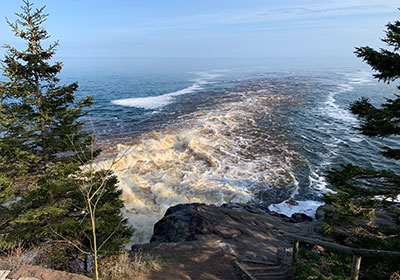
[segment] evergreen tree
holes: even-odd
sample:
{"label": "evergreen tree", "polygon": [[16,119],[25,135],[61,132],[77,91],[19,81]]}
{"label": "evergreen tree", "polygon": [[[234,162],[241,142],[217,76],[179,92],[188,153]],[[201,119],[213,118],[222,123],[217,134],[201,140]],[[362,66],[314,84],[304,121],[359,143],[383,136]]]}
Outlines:
{"label": "evergreen tree", "polygon": [[[400,223],[400,212],[399,203],[392,203],[400,197],[400,175],[397,170],[371,170],[352,165],[346,165],[328,172],[328,180],[335,188],[338,193],[326,195],[326,202],[335,208],[330,218],[325,220],[325,229],[343,243],[348,243],[353,246],[368,247],[374,249],[400,251],[400,237],[395,225]],[[351,105],[351,112],[359,118],[360,122],[359,132],[364,135],[372,137],[398,137],[400,133],[400,94],[391,99],[387,99],[380,107],[373,106],[368,99],[362,98]],[[400,21],[387,24],[386,36],[383,40],[392,50],[382,49],[378,51],[368,47],[356,48],[355,54],[368,63],[376,72],[374,76],[379,80],[389,83],[395,81],[400,78]],[[365,258],[364,263],[365,279],[388,279],[393,271],[398,271],[399,265],[391,260],[372,260]],[[400,160],[400,149],[396,147],[382,146],[381,151],[382,155],[391,159]],[[385,215],[387,224],[393,226],[385,228],[376,227],[373,222],[378,210]]]}
{"label": "evergreen tree", "polygon": [[87,147],[90,142],[90,135],[81,131],[83,123],[78,119],[86,113],[81,109],[89,106],[92,102],[92,96],[76,101],[74,95],[78,87],[76,83],[60,86],[57,74],[62,70],[62,63],[49,64],[54,55],[59,42],[52,43],[47,47],[43,47],[45,40],[50,37],[42,25],[46,20],[48,15],[43,13],[44,8],[34,10],[31,3],[25,0],[22,13],[16,14],[19,19],[14,23],[7,21],[15,35],[26,42],[26,50],[20,51],[8,45],[4,46],[7,50],[5,57],[2,61],[2,71],[7,80],[0,83],[0,171],[10,178],[17,177],[21,175],[34,175],[47,173],[57,165],[76,164],[74,146]]}
{"label": "evergreen tree", "polygon": [[[132,232],[121,212],[123,204],[119,197],[122,192],[116,188],[117,180],[109,171],[80,168],[85,164],[92,163],[99,151],[94,150],[94,136],[82,131],[83,123],[80,118],[86,114],[85,108],[92,104],[92,97],[76,100],[74,94],[78,87],[76,83],[68,85],[60,85],[57,75],[62,69],[61,62],[49,63],[55,54],[58,41],[44,48],[45,41],[50,37],[42,25],[46,20],[48,15],[44,13],[44,8],[33,9],[33,3],[23,0],[22,13],[16,14],[19,19],[14,23],[7,21],[15,35],[26,42],[26,49],[21,51],[6,44],[5,58],[2,62],[2,69],[6,80],[0,82],[0,252],[11,248],[22,242],[27,246],[48,243],[65,244],[57,249],[64,250],[61,254],[66,260],[90,256],[93,252],[93,237],[97,238],[98,252],[104,255],[118,252],[129,239]],[[88,202],[83,196],[82,190],[87,190],[96,209],[96,224],[90,219]],[[11,198],[19,196],[17,200],[11,201]],[[100,188],[101,192],[94,192]]]}
{"label": "evergreen tree", "polygon": [[[339,195],[331,195],[329,201],[337,203],[341,201],[342,206],[350,208],[357,204],[360,209],[364,206],[361,202],[372,205],[385,205],[376,200],[374,201],[370,200],[377,195],[381,195],[382,198],[395,199],[400,195],[400,178],[395,171],[383,170],[369,170],[349,165],[340,170],[334,170],[330,172],[328,178],[338,189]],[[351,112],[359,118],[360,124],[359,131],[366,136],[375,137],[395,137],[400,135],[400,96],[395,94],[395,98],[389,99],[380,107],[373,106],[367,98],[362,98],[351,105]],[[377,51],[369,47],[364,47],[356,48],[355,54],[368,63],[377,72],[373,75],[378,79],[388,83],[395,81],[400,78],[400,21],[387,24],[386,38],[381,40],[394,50],[381,49]],[[383,146],[381,152],[385,157],[400,161],[400,149],[396,147]]]}

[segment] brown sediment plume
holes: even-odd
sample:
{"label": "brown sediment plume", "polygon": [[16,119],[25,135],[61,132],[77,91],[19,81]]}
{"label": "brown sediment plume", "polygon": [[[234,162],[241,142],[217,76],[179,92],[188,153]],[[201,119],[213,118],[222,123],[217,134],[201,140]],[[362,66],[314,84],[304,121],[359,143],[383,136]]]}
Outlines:
{"label": "brown sediment plume", "polygon": [[[126,214],[136,231],[132,243],[141,243],[148,242],[153,230],[153,226],[164,214],[169,207],[177,204],[197,202],[220,205],[224,203],[246,203],[253,199],[253,194],[261,188],[265,189],[269,186],[294,186],[296,183],[293,172],[296,153],[289,148],[290,144],[281,131],[274,128],[260,128],[255,119],[260,118],[272,122],[277,117],[273,109],[278,103],[291,102],[286,96],[261,92],[242,92],[230,101],[216,106],[212,111],[198,112],[186,116],[170,126],[156,131],[145,133],[133,142],[118,143],[114,152],[120,159],[112,168],[120,181],[119,185],[123,192],[122,198],[126,206]],[[109,167],[112,161],[103,155],[99,165],[103,167]]]}

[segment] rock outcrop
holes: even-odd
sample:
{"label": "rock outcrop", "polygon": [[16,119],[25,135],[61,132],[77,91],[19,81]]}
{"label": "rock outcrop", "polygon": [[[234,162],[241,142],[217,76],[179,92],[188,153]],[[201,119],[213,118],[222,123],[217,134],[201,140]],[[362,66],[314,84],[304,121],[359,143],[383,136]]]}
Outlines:
{"label": "rock outcrop", "polygon": [[[172,264],[153,274],[148,279],[154,280],[169,279],[186,279],[207,280],[211,279],[228,280],[237,279],[238,275],[234,264],[235,260],[277,261],[279,259],[288,261],[290,248],[292,248],[292,240],[281,233],[285,232],[316,237],[320,236],[317,230],[320,221],[309,221],[310,219],[301,215],[296,215],[295,219],[274,213],[268,213],[264,210],[247,205],[235,204],[227,204],[220,207],[214,205],[196,204],[184,204],[169,208],[163,218],[155,225],[150,244],[132,246],[132,251],[146,252],[170,260]],[[294,219],[307,221],[297,223]]]}
{"label": "rock outcrop", "polygon": [[86,276],[69,273],[62,271],[52,270],[43,268],[38,266],[28,265],[22,265],[10,270],[0,270],[0,280],[91,280]]}
{"label": "rock outcrop", "polygon": [[[301,227],[303,232],[308,230],[314,226],[317,222],[313,223],[311,218],[304,214],[299,213],[293,214],[290,218],[282,215],[270,213],[255,207],[247,205],[235,204],[225,204],[220,207],[213,205],[208,205],[195,203],[193,204],[182,204],[169,208],[162,219],[155,224],[154,228],[154,232],[150,242],[176,242],[196,240],[201,236],[211,235],[220,237],[221,239],[228,240],[244,237],[250,238],[255,233],[263,233],[267,234],[278,233],[278,231],[294,231],[298,233]],[[305,224],[294,226],[293,223],[303,223]]]}
{"label": "rock outcrop", "polygon": [[290,240],[284,237],[281,232],[286,232],[307,235],[319,235],[316,229],[319,222],[301,214],[297,214],[290,218],[280,215],[269,213],[258,208],[247,205],[235,204],[226,204],[220,207],[213,205],[208,205],[195,203],[193,204],[184,204],[175,206],[168,209],[165,215],[154,227],[154,232],[150,242],[154,243],[169,242],[176,243],[184,241],[204,240],[206,238],[211,238],[218,239],[232,247],[235,252],[242,255],[276,256],[278,249],[284,250],[291,247]]}

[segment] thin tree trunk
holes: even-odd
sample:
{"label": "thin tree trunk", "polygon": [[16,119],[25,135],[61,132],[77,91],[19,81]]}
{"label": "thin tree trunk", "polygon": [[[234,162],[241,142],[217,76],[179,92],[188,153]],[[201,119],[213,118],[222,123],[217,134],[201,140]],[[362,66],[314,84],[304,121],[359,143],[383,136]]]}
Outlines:
{"label": "thin tree trunk", "polygon": [[97,253],[98,255],[97,248],[96,230],[95,217],[95,213],[91,203],[90,193],[88,191],[86,200],[87,199],[90,215],[91,223],[92,227],[93,245],[94,260],[95,274],[95,279],[97,280],[99,279],[98,270],[98,258]]}
{"label": "thin tree trunk", "polygon": [[40,116],[40,128],[41,132],[42,152],[42,160],[44,165],[44,169],[45,173],[47,173],[49,169],[48,155],[47,152],[47,136],[45,120],[43,113],[44,113],[42,105],[42,95],[40,91],[39,78],[37,74],[37,73],[34,74],[35,78],[35,85],[36,89],[37,105],[39,110]]}
{"label": "thin tree trunk", "polygon": [[[40,128],[41,132],[42,152],[42,159],[44,172],[47,173],[49,170],[49,166],[47,150],[47,139],[46,126],[45,119],[43,115],[44,111],[43,112],[42,101],[42,94],[40,90],[40,87],[39,76],[36,70],[34,70],[35,86],[35,95],[37,99],[37,104],[40,115]],[[30,44],[31,42],[32,53],[33,55],[37,55],[37,49],[35,46],[35,40],[36,39],[32,38]],[[29,23],[31,28],[33,28],[34,27],[31,19],[30,18]]]}

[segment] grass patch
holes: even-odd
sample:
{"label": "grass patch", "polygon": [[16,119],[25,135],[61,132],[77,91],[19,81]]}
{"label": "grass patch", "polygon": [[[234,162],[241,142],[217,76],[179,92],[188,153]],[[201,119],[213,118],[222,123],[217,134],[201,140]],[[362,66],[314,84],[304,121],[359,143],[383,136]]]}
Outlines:
{"label": "grass patch", "polygon": [[127,280],[133,279],[139,275],[147,275],[153,272],[161,270],[162,266],[167,262],[165,259],[149,254],[138,251],[130,254],[126,252],[120,255],[107,257],[100,260],[99,267],[99,271],[100,279],[109,280]]}
{"label": "grass patch", "polygon": [[39,250],[37,249],[32,250],[28,250],[23,247],[22,243],[19,243],[17,246],[10,250],[0,255],[0,261],[4,266],[9,268],[10,270],[15,268],[21,265],[29,264],[33,264],[39,253]]}

